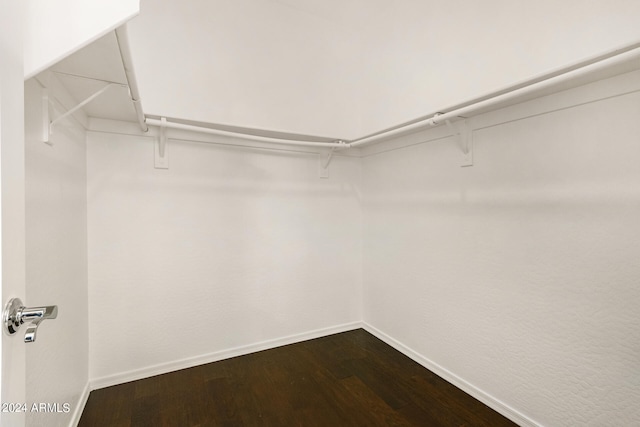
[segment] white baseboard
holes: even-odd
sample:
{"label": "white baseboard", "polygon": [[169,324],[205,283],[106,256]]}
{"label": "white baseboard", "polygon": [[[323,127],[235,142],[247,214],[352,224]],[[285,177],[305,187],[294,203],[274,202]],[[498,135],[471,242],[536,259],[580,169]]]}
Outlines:
{"label": "white baseboard", "polygon": [[88,399],[90,392],[90,387],[88,382],[84,388],[75,406],[72,417],[69,424],[70,427],[77,427]]}
{"label": "white baseboard", "polygon": [[334,334],[362,328],[362,322],[354,322],[288,336],[239,347],[229,349],[207,354],[183,359],[108,376],[97,378],[90,379],[90,389],[94,390],[154,376],[234,357],[304,341]]}
{"label": "white baseboard", "polygon": [[76,427],[79,421],[90,391],[192,367],[282,346],[339,333],[362,328],[418,363],[521,426],[536,427],[543,426],[508,405],[420,354],[369,324],[365,322],[354,322],[346,324],[339,325],[284,337],[198,356],[192,357],[108,376],[91,379],[80,398],[69,427]]}
{"label": "white baseboard", "polygon": [[367,323],[363,322],[362,328],[418,363],[486,405],[521,426],[534,427],[541,427],[543,426],[496,398],[480,389],[434,362],[425,357],[381,331]]}

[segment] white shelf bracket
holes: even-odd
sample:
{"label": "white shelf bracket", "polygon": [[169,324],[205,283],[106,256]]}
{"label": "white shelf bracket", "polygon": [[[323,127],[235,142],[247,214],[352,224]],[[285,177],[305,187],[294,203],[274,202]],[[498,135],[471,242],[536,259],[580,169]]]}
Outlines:
{"label": "white shelf bracket", "polygon": [[154,147],[154,165],[156,169],[169,169],[168,158],[167,146],[166,123],[166,118],[162,117],[161,122],[159,137],[155,140]]}
{"label": "white shelf bracket", "polygon": [[[326,156],[322,154],[320,156],[320,178],[329,178],[329,166],[332,160],[334,152],[338,147],[332,147],[328,154]],[[345,141],[339,140],[335,141],[335,142],[342,145],[346,145]]]}
{"label": "white shelf bracket", "polygon": [[51,130],[50,127],[49,98],[49,94],[46,88],[42,92],[42,138],[43,142],[53,147],[53,143],[50,140],[50,134]]}
{"label": "white shelf bracket", "polygon": [[465,119],[452,124],[449,120],[445,120],[446,125],[452,133],[452,135],[456,137],[457,144],[463,154],[461,165],[463,167],[473,166],[473,143],[472,132],[469,128]]}
{"label": "white shelf bracket", "polygon": [[[86,105],[102,94],[112,86],[117,86],[120,84],[112,83],[108,83],[108,84],[81,102],[58,117],[49,123],[48,130],[49,134],[52,134],[55,125],[69,116],[73,114],[78,110]],[[48,140],[49,135],[46,139]]]}

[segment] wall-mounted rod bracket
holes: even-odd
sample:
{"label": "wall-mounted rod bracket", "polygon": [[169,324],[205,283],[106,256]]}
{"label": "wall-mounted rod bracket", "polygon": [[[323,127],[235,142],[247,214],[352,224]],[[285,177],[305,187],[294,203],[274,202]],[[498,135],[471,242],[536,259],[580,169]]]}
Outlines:
{"label": "wall-mounted rod bracket", "polygon": [[167,135],[166,118],[162,117],[161,120],[159,132],[159,135],[154,144],[154,165],[156,169],[169,169],[168,159],[167,140]]}
{"label": "wall-mounted rod bracket", "polygon": [[465,119],[452,123],[448,119],[444,121],[452,134],[456,139],[457,144],[464,156],[461,165],[462,167],[473,166],[473,143],[472,132],[469,128]]}
{"label": "wall-mounted rod bracket", "polygon": [[[326,156],[321,155],[320,162],[320,178],[329,178],[329,166],[333,158],[334,152],[338,149],[343,147],[336,146],[332,146],[330,150]],[[342,140],[338,140],[333,142],[336,144],[344,145],[345,148],[348,148],[348,144]]]}
{"label": "wall-mounted rod bracket", "polygon": [[49,93],[47,89],[43,89],[42,94],[42,138],[43,142],[47,144],[52,146],[53,144],[50,140],[50,120],[49,105],[50,101],[49,97]]}
{"label": "wall-mounted rod bracket", "polygon": [[164,118],[161,118],[162,125],[160,129],[159,146],[159,156],[164,159],[165,155],[167,138],[166,135],[166,118],[162,117]]}
{"label": "wall-mounted rod bracket", "polygon": [[49,123],[49,134],[53,134],[53,129],[55,125],[69,116],[73,114],[78,110],[83,107],[108,90],[111,86],[127,86],[115,83],[108,83],[102,88],[85,99],[81,102],[64,113]]}
{"label": "wall-mounted rod bracket", "polygon": [[333,147],[328,154],[324,163],[323,168],[323,169],[327,169],[329,166],[333,157],[333,155],[336,149],[337,148]]}

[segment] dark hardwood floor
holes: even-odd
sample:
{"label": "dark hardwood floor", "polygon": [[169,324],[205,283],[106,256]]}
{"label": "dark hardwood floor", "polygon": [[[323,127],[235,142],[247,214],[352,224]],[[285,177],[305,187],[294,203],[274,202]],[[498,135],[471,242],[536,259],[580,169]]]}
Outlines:
{"label": "dark hardwood floor", "polygon": [[517,426],[515,424],[363,330],[347,332],[140,380],[91,392],[79,426],[338,426]]}

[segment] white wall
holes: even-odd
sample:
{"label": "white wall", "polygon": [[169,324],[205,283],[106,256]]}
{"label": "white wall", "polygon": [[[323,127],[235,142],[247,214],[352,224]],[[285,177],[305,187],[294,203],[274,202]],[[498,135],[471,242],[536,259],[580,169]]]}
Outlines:
{"label": "white wall", "polygon": [[49,67],[58,61],[83,47],[126,22],[139,12],[139,0],[66,0],[62,1],[34,0],[27,1],[24,37],[24,72],[25,78],[29,78]]}
{"label": "white wall", "polygon": [[33,78],[25,83],[26,172],[26,251],[27,291],[24,302],[30,305],[58,305],[59,311],[58,318],[40,323],[35,342],[25,346],[27,370],[26,380],[28,405],[36,402],[70,404],[69,413],[28,413],[26,425],[68,426],[78,406],[83,405],[88,381],[88,341],[87,237],[86,192],[86,156],[85,131],[78,126],[68,127],[69,123],[57,125],[51,137],[52,146],[42,142],[42,88]]}
{"label": "white wall", "polygon": [[359,158],[336,157],[331,164],[331,179],[318,179],[318,156],[303,153],[235,148],[201,143],[169,141],[170,170],[153,169],[153,138],[90,132],[88,136],[88,194],[90,334],[90,375],[94,386],[102,386],[227,356],[243,346],[254,350],[265,341],[307,336],[315,331],[328,331],[361,320],[361,237],[358,183],[360,178]]}
{"label": "white wall", "polygon": [[640,72],[636,72],[473,119],[475,166],[461,169],[462,155],[443,127],[416,134],[371,149],[363,160],[364,270],[364,321],[377,333],[409,351],[419,360],[480,398],[513,412],[520,423],[550,426],[600,425],[637,425],[640,421],[640,310],[640,263],[640,171],[638,167],[640,123]]}

